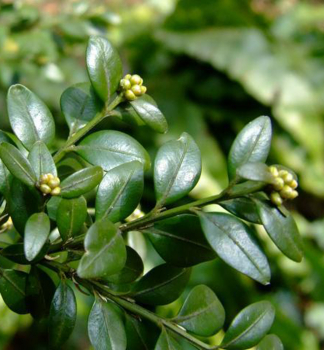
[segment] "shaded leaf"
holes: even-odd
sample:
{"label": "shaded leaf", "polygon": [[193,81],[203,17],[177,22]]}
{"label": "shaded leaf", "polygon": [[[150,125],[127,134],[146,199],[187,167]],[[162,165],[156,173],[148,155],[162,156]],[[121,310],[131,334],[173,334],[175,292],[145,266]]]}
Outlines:
{"label": "shaded leaf", "polygon": [[49,151],[46,145],[41,141],[37,141],[32,147],[30,152],[28,156],[28,159],[36,175],[36,178],[39,179],[41,175],[49,173],[55,175],[53,176],[57,176],[57,172],[55,164],[50,152]]}
{"label": "shaded leaf", "polygon": [[237,176],[244,179],[248,180],[257,181],[268,183],[272,183],[274,179],[274,177],[270,171],[267,165],[263,163],[253,163],[249,162],[244,164],[237,169]]}
{"label": "shaded leaf", "polygon": [[162,332],[154,349],[155,350],[182,350],[182,347],[178,342],[171,334],[169,331],[167,331],[163,326]]}
{"label": "shaded leaf", "polygon": [[276,335],[272,334],[265,336],[264,338],[256,348],[256,350],[284,350],[284,347],[281,341]]}

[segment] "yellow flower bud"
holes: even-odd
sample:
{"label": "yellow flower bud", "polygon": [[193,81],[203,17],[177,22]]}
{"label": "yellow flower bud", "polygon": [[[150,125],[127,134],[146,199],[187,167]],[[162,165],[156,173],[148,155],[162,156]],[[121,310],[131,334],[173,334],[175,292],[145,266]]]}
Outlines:
{"label": "yellow flower bud", "polygon": [[42,184],[46,184],[48,181],[48,174],[44,174],[40,176],[40,183]]}
{"label": "yellow flower bud", "polygon": [[277,176],[274,180],[273,184],[273,188],[277,191],[278,191],[282,190],[285,184],[284,180],[282,178],[278,177]]}
{"label": "yellow flower bud", "polygon": [[298,182],[294,179],[288,184],[292,189],[296,189],[298,186]]}
{"label": "yellow flower bud", "polygon": [[54,175],[49,173],[47,174],[46,174],[48,178],[48,181],[52,180],[53,178],[54,180]]}
{"label": "yellow flower bud", "polygon": [[283,201],[281,197],[278,192],[272,192],[270,195],[271,202],[277,206],[278,206],[282,205]]}
{"label": "yellow flower bud", "polygon": [[292,174],[291,173],[287,173],[287,174],[282,176],[282,178],[286,184],[288,184],[294,179]]}
{"label": "yellow flower bud", "polygon": [[126,90],[130,89],[132,85],[131,86],[131,82],[127,79],[122,79],[120,82],[121,87],[125,90]]}
{"label": "yellow flower bud", "polygon": [[125,75],[124,79],[126,80],[130,80],[132,76],[131,74],[126,74],[128,75]]}
{"label": "yellow flower bud", "polygon": [[146,86],[141,86],[141,93],[142,95],[146,93],[147,89]]}
{"label": "yellow flower bud", "polygon": [[56,187],[51,191],[51,195],[56,196],[60,194],[61,192],[61,188],[60,187]]}
{"label": "yellow flower bud", "polygon": [[288,173],[288,171],[286,170],[280,170],[279,172],[279,176],[282,177],[286,176]]}
{"label": "yellow flower bud", "polygon": [[295,190],[293,190],[290,195],[290,198],[291,200],[296,198],[298,196],[298,192]]}
{"label": "yellow flower bud", "polygon": [[40,187],[41,192],[45,195],[51,193],[51,189],[48,185],[44,184],[43,183]]}
{"label": "yellow flower bud", "polygon": [[133,85],[131,89],[131,91],[136,95],[134,96],[138,96],[142,95],[142,93],[141,86],[139,85]]}
{"label": "yellow flower bud", "polygon": [[293,191],[290,186],[287,185],[286,184],[280,192],[280,196],[285,199],[289,199],[291,198],[291,194]]}
{"label": "yellow flower bud", "polygon": [[135,74],[136,75],[132,75],[132,77],[130,79],[131,84],[134,85],[140,85],[142,83],[142,79],[139,75]]}
{"label": "yellow flower bud", "polygon": [[58,185],[59,187],[60,181],[58,177],[55,177],[49,181],[48,182],[48,186],[52,189],[56,188]]}
{"label": "yellow flower bud", "polygon": [[142,77],[141,80],[139,84],[141,87],[143,83],[143,81]]}
{"label": "yellow flower bud", "polygon": [[273,176],[277,177],[279,174],[278,170],[275,166],[271,166],[270,165],[269,170]]}
{"label": "yellow flower bud", "polygon": [[133,91],[132,90],[128,90],[126,91],[125,92],[125,96],[127,100],[132,101],[136,99],[136,97]]}

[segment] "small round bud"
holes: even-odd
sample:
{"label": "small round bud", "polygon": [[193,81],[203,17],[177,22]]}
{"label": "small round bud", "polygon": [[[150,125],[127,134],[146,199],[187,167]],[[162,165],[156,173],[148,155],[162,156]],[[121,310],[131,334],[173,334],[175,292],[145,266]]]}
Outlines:
{"label": "small round bud", "polygon": [[46,195],[47,194],[51,193],[51,189],[48,185],[44,184],[43,183],[40,187],[41,192]]}
{"label": "small round bud", "polygon": [[289,174],[287,170],[280,170],[279,172],[279,176],[282,177],[287,176],[285,175]]}
{"label": "small round bud", "polygon": [[293,191],[290,186],[287,185],[286,184],[280,192],[280,196],[285,199],[289,199],[291,198],[291,194]]}
{"label": "small round bud", "polygon": [[274,180],[273,184],[273,188],[277,191],[281,191],[283,188],[285,184],[284,180],[281,178],[280,177],[276,177]]}
{"label": "small round bud", "polygon": [[298,192],[295,190],[294,189],[291,193],[290,198],[291,200],[296,198],[298,196]]}
{"label": "small round bud", "polygon": [[131,86],[131,82],[127,79],[122,79],[120,82],[121,87],[125,90],[126,90],[130,89],[132,85]]}
{"label": "small round bud", "polygon": [[292,174],[291,173],[287,173],[287,174],[282,176],[282,178],[286,184],[288,184],[294,179]]}
{"label": "small round bud", "polygon": [[270,165],[269,170],[273,176],[277,177],[279,174],[278,170],[275,166],[271,166]]}
{"label": "small round bud", "polygon": [[136,99],[136,97],[133,91],[132,90],[128,90],[126,91],[125,92],[125,96],[127,100],[132,101]]}
{"label": "small round bud", "polygon": [[49,173],[47,174],[46,174],[48,178],[48,181],[52,180],[53,178],[54,180],[54,175]]}
{"label": "small round bud", "polygon": [[61,192],[61,188],[60,187],[56,187],[51,191],[51,195],[54,196],[56,196],[60,194]]}
{"label": "small round bud", "polygon": [[40,183],[42,184],[46,184],[48,181],[48,174],[44,174],[40,176]]}
{"label": "small round bud", "polygon": [[282,205],[283,201],[281,197],[278,192],[272,192],[270,195],[271,202],[277,206],[278,206]]}
{"label": "small round bud", "polygon": [[135,96],[139,96],[143,94],[142,93],[141,86],[139,85],[133,85],[131,89],[132,91],[135,95]]}
{"label": "small round bud", "polygon": [[141,87],[143,83],[143,81],[142,77],[141,80],[139,84]]}
{"label": "small round bud", "polygon": [[128,75],[125,75],[124,79],[126,80],[130,80],[132,76],[131,74],[126,74]]}
{"label": "small round bud", "polygon": [[288,184],[292,189],[296,189],[298,186],[298,182],[294,179]]}
{"label": "small round bud", "polygon": [[135,74],[136,75],[132,75],[132,77],[130,79],[131,84],[134,85],[140,85],[142,83],[142,79],[139,75]]}
{"label": "small round bud", "polygon": [[147,90],[146,86],[141,86],[141,94],[144,95],[145,94]]}
{"label": "small round bud", "polygon": [[49,181],[48,182],[48,186],[52,189],[56,188],[58,185],[59,187],[60,181],[58,177],[56,177],[54,178]]}

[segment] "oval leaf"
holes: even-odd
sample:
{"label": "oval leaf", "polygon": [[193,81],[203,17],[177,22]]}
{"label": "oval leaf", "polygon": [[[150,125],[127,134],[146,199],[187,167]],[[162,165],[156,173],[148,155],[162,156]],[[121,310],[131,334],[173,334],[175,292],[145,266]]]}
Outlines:
{"label": "oval leaf", "polygon": [[201,173],[201,155],[198,147],[190,135],[183,133],[179,139],[174,141],[169,141],[160,148],[157,154],[154,165],[154,183],[156,196],[159,206],[172,203],[187,195],[194,187],[198,181]]}
{"label": "oval leaf", "polygon": [[136,301],[150,305],[163,305],[168,304],[177,299],[182,293],[190,277],[191,269],[185,269],[177,268],[167,264],[163,264],[154,268],[145,275],[134,287],[131,294],[135,299]]}
{"label": "oval leaf", "polygon": [[263,284],[268,284],[270,279],[270,268],[266,256],[254,240],[248,226],[238,219],[231,215],[223,213],[206,213],[200,212],[199,215],[204,233],[209,243],[219,256],[223,260],[228,264],[237,270],[245,274]]}
{"label": "oval leaf", "polygon": [[77,272],[81,278],[98,278],[112,275],[122,270],[126,262],[126,249],[123,238],[117,228],[106,218],[95,223],[89,228],[84,241],[84,246],[86,251],[81,260]]}
{"label": "oval leaf", "polygon": [[97,298],[91,310],[88,321],[88,332],[91,343],[95,350],[114,350],[116,349],[121,350],[126,349],[127,341],[125,329],[119,308],[110,302],[105,303]]}
{"label": "oval leaf", "polygon": [[70,336],[74,328],[76,320],[77,314],[77,310],[76,299],[73,290],[64,281],[59,284],[54,295],[51,305],[49,319],[49,344],[51,349],[61,349],[61,347],[66,341]]}
{"label": "oval leaf", "polygon": [[60,102],[62,112],[69,127],[71,135],[83,127],[99,113],[102,109],[102,104],[96,95],[90,83],[80,83],[71,86],[63,92]]}
{"label": "oval leaf", "polygon": [[119,166],[107,172],[100,184],[97,192],[96,201],[96,219],[107,218],[113,222],[117,222],[122,220],[129,216],[136,208],[142,196],[144,184],[144,178],[143,167],[141,163],[137,161],[133,161]]}
{"label": "oval leaf", "polygon": [[203,337],[208,337],[213,335],[219,331],[223,326],[225,319],[225,310],[217,297],[211,289],[203,285],[198,285],[192,289],[184,303],[177,317],[172,320],[183,327],[188,331]]}
{"label": "oval leaf", "polygon": [[50,152],[49,151],[46,145],[41,141],[37,141],[33,146],[28,156],[28,159],[36,175],[36,178],[39,179],[41,175],[49,173],[55,176],[57,176],[57,172],[55,164]]}
{"label": "oval leaf", "polygon": [[24,250],[27,261],[33,261],[38,255],[42,249],[46,242],[49,236],[50,232],[50,221],[48,217],[45,213],[36,213],[31,216],[28,220],[25,227],[24,242]]}
{"label": "oval leaf", "polygon": [[87,161],[92,164],[101,166],[105,171],[109,171],[118,166],[136,160],[142,163],[147,171],[150,167],[150,160],[148,154],[141,144],[131,137],[121,132],[109,130],[111,131],[101,131],[93,133],[84,139],[76,148],[76,152],[82,156]]}
{"label": "oval leaf", "polygon": [[256,348],[256,350],[284,350],[284,347],[280,339],[276,335],[272,334],[265,336],[264,338]]}
{"label": "oval leaf", "polygon": [[270,202],[255,200],[256,201],[260,219],[270,237],[277,247],[289,258],[294,261],[299,262],[302,260],[303,254],[303,248],[302,239],[300,235],[296,224],[291,214],[287,211],[283,214],[278,208],[273,206]]}
{"label": "oval leaf", "polygon": [[155,350],[180,350],[184,349],[182,347],[178,342],[171,334],[172,333],[168,332],[163,326],[162,331],[162,332],[154,349]]}
{"label": "oval leaf", "polygon": [[8,113],[11,126],[15,134],[28,150],[30,149],[36,141],[42,140],[47,145],[51,143],[55,135],[55,124],[51,113],[48,108],[41,99],[39,99],[36,95],[23,85],[18,84],[11,86],[8,92],[7,102],[8,106]]}
{"label": "oval leaf", "polygon": [[179,267],[187,267],[196,265],[202,262],[214,259],[216,255],[209,245],[201,228],[200,222],[197,216],[189,214],[183,214],[158,222],[151,227],[143,231],[147,235],[158,253],[166,262]]}
{"label": "oval leaf", "polygon": [[75,198],[80,196],[88,192],[93,189],[99,184],[102,179],[103,175],[103,171],[101,167],[96,166],[94,167],[89,167],[81,170],[71,175],[64,180],[61,184],[61,196],[64,198]]}
{"label": "oval leaf", "polygon": [[71,199],[62,199],[59,204],[56,215],[57,226],[63,241],[67,241],[69,238],[74,237],[79,233],[82,228],[87,216],[87,203],[84,197],[80,196],[82,197]]}
{"label": "oval leaf", "polygon": [[27,278],[28,275],[25,272],[13,270],[0,270],[0,292],[3,299],[5,303],[8,307],[10,309],[16,313],[20,314],[24,314],[28,313],[26,302],[26,295],[25,291]]}
{"label": "oval leaf", "polygon": [[35,173],[31,165],[27,159],[23,156],[19,150],[12,145],[4,142],[0,146],[0,157],[2,161],[8,169],[12,175],[28,186],[33,187],[37,181]]}
{"label": "oval leaf", "polygon": [[120,80],[122,77],[122,64],[119,55],[109,42],[108,40],[102,37],[92,37],[89,39],[86,56],[87,69],[91,83],[99,97],[105,102],[110,100],[111,96],[118,88]]}
{"label": "oval leaf", "polygon": [[266,164],[262,163],[253,163],[249,162],[244,164],[240,167],[237,170],[237,176],[246,180],[258,181],[267,183],[271,183],[273,182],[275,178],[269,170],[269,168]]}
{"label": "oval leaf", "polygon": [[245,126],[235,139],[230,151],[228,161],[228,167],[229,179],[232,180],[235,178],[237,169],[244,164],[250,162],[265,162],[268,156],[270,148],[272,135],[272,130],[270,118],[262,115]]}
{"label": "oval leaf", "polygon": [[18,264],[24,265],[28,265],[31,263],[26,259],[24,251],[24,244],[22,243],[15,243],[17,244],[12,244],[8,246],[1,251],[1,256],[2,256]]}
{"label": "oval leaf", "polygon": [[230,349],[247,349],[257,345],[270,329],[274,320],[275,314],[274,308],[270,302],[266,301],[262,301],[250,305],[244,309],[235,317],[226,333],[221,345],[221,348]]}
{"label": "oval leaf", "polygon": [[166,120],[164,116],[157,106],[153,98],[146,94],[135,100],[130,102],[135,111],[138,115],[144,122],[148,126],[155,131],[162,133],[166,133],[168,129],[168,125]]}

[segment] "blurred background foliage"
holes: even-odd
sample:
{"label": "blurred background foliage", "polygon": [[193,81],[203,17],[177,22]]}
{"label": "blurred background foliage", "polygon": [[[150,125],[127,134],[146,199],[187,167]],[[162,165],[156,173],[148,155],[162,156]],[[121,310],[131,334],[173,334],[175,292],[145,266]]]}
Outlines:
{"label": "blurred background foliage", "polygon": [[[305,258],[301,264],[294,263],[285,258],[261,231],[262,243],[269,257],[272,271],[272,282],[270,286],[262,286],[233,270],[220,261],[202,264],[194,268],[190,285],[203,283],[211,287],[225,306],[228,324],[241,307],[261,299],[270,299],[276,307],[277,315],[272,331],[280,336],[287,350],[319,350],[324,348],[324,152],[324,5],[321,1],[271,0],[177,0],[43,1],[0,1],[0,129],[9,130],[5,104],[7,88],[14,83],[22,83],[44,99],[54,114],[58,125],[58,142],[69,133],[59,109],[60,95],[70,84],[87,81],[84,56],[88,35],[103,34],[118,47],[124,62],[125,72],[138,73],[144,78],[145,84],[168,120],[170,128],[166,135],[157,135],[144,128],[136,128],[115,120],[104,121],[98,128],[115,128],[131,133],[154,155],[158,147],[167,140],[178,137],[185,130],[195,138],[202,152],[203,170],[201,180],[191,196],[198,197],[212,195],[227,185],[226,157],[235,135],[246,123],[260,115],[271,115],[274,128],[274,138],[269,163],[281,163],[294,169],[299,177],[301,186],[300,195],[291,208],[294,212],[305,242]],[[46,349],[45,324],[33,324],[29,316],[17,316],[10,311],[0,302],[0,349]],[[66,349],[90,349],[86,334],[86,321],[92,299],[78,292],[78,325]],[[147,269],[160,261],[140,233],[133,233],[128,236],[129,244],[135,246],[146,259]],[[146,191],[143,200],[143,209],[153,205],[152,179],[148,173]],[[179,301],[158,309],[162,315],[173,316],[180,305]],[[192,349],[185,344],[183,349]]]}

